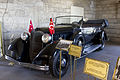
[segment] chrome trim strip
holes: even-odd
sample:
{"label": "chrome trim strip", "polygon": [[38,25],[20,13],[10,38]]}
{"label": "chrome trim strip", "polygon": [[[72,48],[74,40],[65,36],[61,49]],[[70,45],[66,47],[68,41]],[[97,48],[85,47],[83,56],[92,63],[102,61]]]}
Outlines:
{"label": "chrome trim strip", "polygon": [[96,50],[100,47],[101,47],[101,44],[98,45],[98,46],[87,52],[88,54]]}
{"label": "chrome trim strip", "polygon": [[21,66],[30,68],[39,70],[48,71],[49,70],[49,66],[42,66],[34,64],[26,63],[21,62],[17,61],[14,59],[6,55],[5,54],[5,59],[6,59],[13,62],[18,65],[22,65]]}

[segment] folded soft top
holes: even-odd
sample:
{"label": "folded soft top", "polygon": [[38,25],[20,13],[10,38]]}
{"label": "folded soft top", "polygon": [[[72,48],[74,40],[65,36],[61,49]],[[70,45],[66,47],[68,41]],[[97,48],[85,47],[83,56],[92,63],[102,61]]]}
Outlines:
{"label": "folded soft top", "polygon": [[[89,20],[85,22],[84,20],[83,23],[82,27],[108,27],[109,26],[108,21],[109,20],[104,19],[101,19],[97,20]],[[74,27],[80,27],[81,21],[77,22],[73,22],[72,25]]]}
{"label": "folded soft top", "polygon": [[87,26],[85,25],[91,26],[89,25],[94,26],[101,26],[108,27],[109,26],[108,21],[109,20],[104,19],[101,19],[97,20],[88,20],[88,21],[83,23],[83,26]]}

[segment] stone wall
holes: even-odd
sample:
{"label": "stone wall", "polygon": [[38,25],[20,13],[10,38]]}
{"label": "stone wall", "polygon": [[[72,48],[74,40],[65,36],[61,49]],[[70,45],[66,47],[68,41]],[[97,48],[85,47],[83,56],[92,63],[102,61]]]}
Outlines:
{"label": "stone wall", "polygon": [[120,1],[116,0],[96,0],[96,19],[99,19],[104,18],[108,19],[109,23],[109,26],[106,30],[107,34],[108,32],[109,41],[115,43],[120,43]]}
{"label": "stone wall", "polygon": [[84,9],[84,14],[85,18],[91,19],[95,19],[95,15],[96,7],[96,0],[73,0],[74,2],[73,1],[74,6],[77,6],[85,8]]}
{"label": "stone wall", "polygon": [[[95,17],[95,4],[94,0],[7,0],[0,0],[0,21],[2,22],[3,36],[4,41],[6,49],[5,49],[7,53],[7,50],[6,50],[11,39],[13,38],[19,37],[22,32],[27,31],[28,31],[29,23],[30,18],[33,22],[34,28],[39,27],[48,27],[49,23],[49,21],[50,17],[54,17],[62,15],[70,15],[71,10],[71,6],[76,6],[83,7],[85,11],[85,17],[89,18],[90,19],[94,19]],[[3,16],[4,13],[4,18]],[[14,37],[13,36],[14,34]]]}
{"label": "stone wall", "polygon": [[[13,38],[20,37],[20,34],[25,31],[28,31],[29,23],[30,18],[33,22],[34,28],[39,27],[48,27],[49,25],[49,18],[51,17],[55,18],[54,17],[62,15],[70,15],[71,11],[71,6],[83,7],[84,9],[84,14],[85,18],[92,19],[99,19],[104,18],[108,19],[109,23],[110,23],[110,27],[107,28],[106,31],[108,33],[109,41],[116,43],[114,42],[120,43],[120,2],[117,0],[8,0],[8,2],[7,4],[7,0],[0,0],[0,20],[2,23],[3,34],[5,46],[7,48],[10,41]],[[6,12],[3,18],[3,15],[6,9]],[[13,36],[14,34],[14,37]]]}

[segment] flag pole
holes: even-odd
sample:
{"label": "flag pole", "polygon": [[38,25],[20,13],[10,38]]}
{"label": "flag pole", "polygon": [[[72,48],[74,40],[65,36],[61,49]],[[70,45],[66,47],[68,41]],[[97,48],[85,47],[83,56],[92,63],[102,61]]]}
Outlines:
{"label": "flag pole", "polygon": [[53,41],[53,33],[52,35],[52,43]]}
{"label": "flag pole", "polygon": [[52,41],[53,43],[53,35],[55,32],[54,31],[54,27],[52,18],[50,18],[49,31],[51,35]]}

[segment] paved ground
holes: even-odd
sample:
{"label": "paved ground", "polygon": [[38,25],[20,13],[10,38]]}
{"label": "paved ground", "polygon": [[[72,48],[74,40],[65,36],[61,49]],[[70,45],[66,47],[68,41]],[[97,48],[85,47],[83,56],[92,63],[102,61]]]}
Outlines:
{"label": "paved ground", "polygon": [[[1,61],[0,64],[1,64],[0,67],[0,80],[57,80],[57,79],[51,76],[49,72],[45,73],[45,72],[35,70],[21,67],[22,66],[16,66],[18,65],[12,66],[6,66],[8,62],[4,61]],[[113,73],[117,58],[118,58],[119,55],[120,57],[120,46],[118,45],[106,45],[105,49],[101,51],[98,52],[98,51],[95,52],[90,54],[87,56],[86,57],[95,59],[108,62],[110,63],[110,67],[109,71],[108,80],[112,80],[112,77]],[[78,60],[76,75],[76,80],[87,80],[87,75],[83,73],[84,64],[85,62],[85,58],[81,58],[83,59]],[[67,73],[62,79],[63,80],[73,80],[70,77],[70,68]],[[91,76],[90,75],[90,80],[94,80],[95,79]]]}

